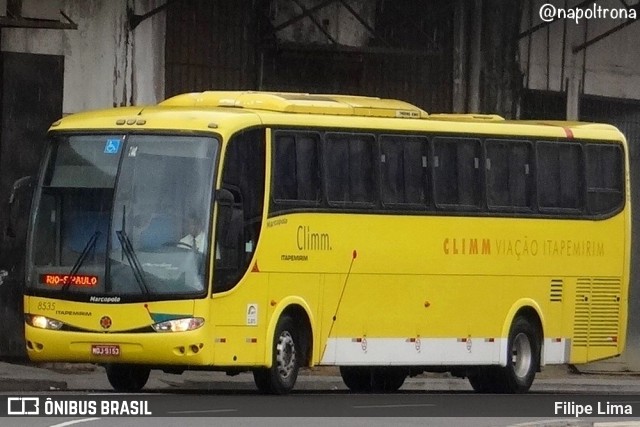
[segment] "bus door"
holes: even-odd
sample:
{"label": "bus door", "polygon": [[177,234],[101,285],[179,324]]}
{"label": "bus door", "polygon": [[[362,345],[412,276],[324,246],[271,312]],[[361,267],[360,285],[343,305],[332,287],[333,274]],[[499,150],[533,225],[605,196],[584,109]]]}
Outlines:
{"label": "bus door", "polygon": [[227,365],[249,364],[264,357],[264,337],[256,332],[265,330],[266,307],[268,276],[260,273],[254,256],[260,235],[263,215],[265,176],[265,147],[264,130],[252,130],[242,132],[232,137],[228,143],[222,167],[221,188],[217,191],[218,205],[218,216],[216,234],[213,289],[214,295],[212,317],[216,326],[216,340],[215,363]]}

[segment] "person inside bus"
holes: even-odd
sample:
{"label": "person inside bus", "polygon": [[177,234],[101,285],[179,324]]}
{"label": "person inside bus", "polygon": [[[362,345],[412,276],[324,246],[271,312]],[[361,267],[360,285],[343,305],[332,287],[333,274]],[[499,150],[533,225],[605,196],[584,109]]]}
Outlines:
{"label": "person inside bus", "polygon": [[202,254],[204,254],[206,242],[204,229],[202,220],[196,212],[192,212],[187,215],[185,227],[187,234],[178,242],[177,246],[183,248],[195,250]]}

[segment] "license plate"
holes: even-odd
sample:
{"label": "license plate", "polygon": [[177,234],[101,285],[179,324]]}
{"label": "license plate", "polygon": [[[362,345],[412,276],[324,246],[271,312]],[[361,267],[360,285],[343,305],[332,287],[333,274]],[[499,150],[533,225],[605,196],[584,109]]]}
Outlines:
{"label": "license plate", "polygon": [[92,355],[97,356],[120,356],[120,345],[91,345],[91,351]]}

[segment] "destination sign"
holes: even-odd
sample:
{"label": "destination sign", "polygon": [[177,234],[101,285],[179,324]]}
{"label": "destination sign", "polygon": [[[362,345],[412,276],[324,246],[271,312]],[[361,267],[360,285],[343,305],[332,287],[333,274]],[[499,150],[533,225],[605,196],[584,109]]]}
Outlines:
{"label": "destination sign", "polygon": [[98,276],[92,275],[74,275],[50,273],[51,274],[42,274],[40,277],[40,283],[50,286],[61,286],[68,285],[82,287],[95,287],[98,283]]}

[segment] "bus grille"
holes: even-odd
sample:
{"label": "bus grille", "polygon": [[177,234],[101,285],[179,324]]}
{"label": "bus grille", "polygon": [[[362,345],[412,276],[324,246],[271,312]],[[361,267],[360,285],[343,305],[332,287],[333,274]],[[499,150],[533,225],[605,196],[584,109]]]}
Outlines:
{"label": "bus grille", "polygon": [[563,283],[564,283],[562,279],[552,279],[550,283],[550,302],[562,302],[563,298]]}
{"label": "bus grille", "polygon": [[619,333],[621,283],[619,278],[611,278],[601,277],[599,278],[578,278],[576,285],[575,312],[573,345],[579,347],[616,347]]}

